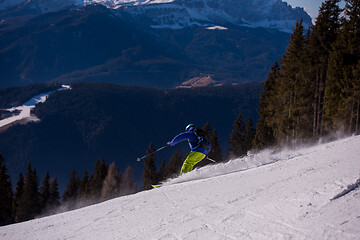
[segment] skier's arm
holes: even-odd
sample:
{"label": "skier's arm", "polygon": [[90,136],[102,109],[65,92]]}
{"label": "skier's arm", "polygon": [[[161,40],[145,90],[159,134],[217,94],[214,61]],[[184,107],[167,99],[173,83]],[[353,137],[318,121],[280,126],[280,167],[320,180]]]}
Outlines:
{"label": "skier's arm", "polygon": [[194,135],[189,132],[184,132],[186,133],[181,133],[173,138],[174,139],[170,142],[169,143],[170,146],[173,146],[180,142],[187,140],[191,140],[190,141],[194,139],[192,139]]}

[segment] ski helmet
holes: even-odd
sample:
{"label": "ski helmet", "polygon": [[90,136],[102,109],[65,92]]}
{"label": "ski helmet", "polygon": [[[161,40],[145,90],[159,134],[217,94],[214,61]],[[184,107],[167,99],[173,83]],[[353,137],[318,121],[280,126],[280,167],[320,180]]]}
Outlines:
{"label": "ski helmet", "polygon": [[192,130],[192,128],[195,128],[195,125],[191,123],[190,125],[189,123],[185,129],[186,132],[189,132],[187,131]]}

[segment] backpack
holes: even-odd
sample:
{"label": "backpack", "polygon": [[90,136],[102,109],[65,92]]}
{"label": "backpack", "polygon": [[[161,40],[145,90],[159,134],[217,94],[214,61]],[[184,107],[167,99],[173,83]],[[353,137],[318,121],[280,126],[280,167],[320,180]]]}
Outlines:
{"label": "backpack", "polygon": [[201,129],[195,128],[193,131],[197,137],[198,139],[198,146],[196,147],[200,147],[199,146],[204,149],[207,150],[209,149],[211,145],[207,137],[207,136],[206,132]]}

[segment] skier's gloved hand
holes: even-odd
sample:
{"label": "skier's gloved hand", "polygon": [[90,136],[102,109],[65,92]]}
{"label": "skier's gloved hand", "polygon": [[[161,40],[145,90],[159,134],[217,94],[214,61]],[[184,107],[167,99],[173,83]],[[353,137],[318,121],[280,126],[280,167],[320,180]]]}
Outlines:
{"label": "skier's gloved hand", "polygon": [[167,142],[167,146],[172,146],[171,143],[172,142]]}

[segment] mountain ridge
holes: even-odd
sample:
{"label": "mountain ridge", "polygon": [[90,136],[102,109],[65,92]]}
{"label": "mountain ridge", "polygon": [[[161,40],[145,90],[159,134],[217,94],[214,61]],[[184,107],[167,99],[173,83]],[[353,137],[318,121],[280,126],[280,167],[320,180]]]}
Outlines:
{"label": "mountain ridge", "polygon": [[109,82],[120,84],[137,85],[165,88],[170,88],[178,86],[184,81],[205,75],[211,75],[214,80],[223,84],[235,84],[258,83],[265,80],[268,71],[275,60],[280,58],[287,46],[288,34],[274,29],[264,28],[252,28],[232,26],[225,30],[215,30],[199,27],[192,27],[180,29],[160,28],[150,28],[148,18],[135,17],[126,12],[114,14],[113,10],[100,5],[90,5],[79,9],[64,9],[60,11],[36,15],[19,16],[6,19],[0,26],[0,69],[2,76],[0,83],[1,88],[30,84],[36,82],[48,82],[52,81],[66,83],[90,81]]}
{"label": "mountain ridge", "polygon": [[189,80],[209,75],[218,84],[226,85],[256,83],[263,82],[272,64],[281,57],[287,46],[289,35],[297,20],[303,18],[303,26],[311,25],[311,19],[302,9],[294,8],[279,0],[270,1],[260,0],[247,1],[223,0],[185,0],[163,1],[80,1],[69,0],[65,1],[30,0],[0,11],[0,69],[2,76],[0,83],[1,88],[24,85],[41,82],[58,82],[62,83],[83,82],[109,82],[126,85],[138,85],[163,88],[174,88]]}
{"label": "mountain ridge", "polygon": [[[57,11],[64,8],[82,7],[91,4],[100,4],[114,10],[114,12],[127,12],[136,16],[146,17],[152,21],[152,27],[159,28],[172,28],[176,29],[193,26],[207,26],[223,24],[228,25],[228,24],[251,27],[263,27],[274,28],[282,31],[291,32],[297,20],[302,18],[307,28],[312,25],[311,18],[304,9],[299,7],[293,8],[286,3],[279,0],[268,1],[266,0],[254,0],[250,1],[242,0],[145,0],[73,0],[59,1],[29,0],[21,3],[14,8],[24,8],[31,9],[39,14],[53,11]],[[5,2],[0,6],[0,10],[7,9],[3,6],[10,6]]]}

